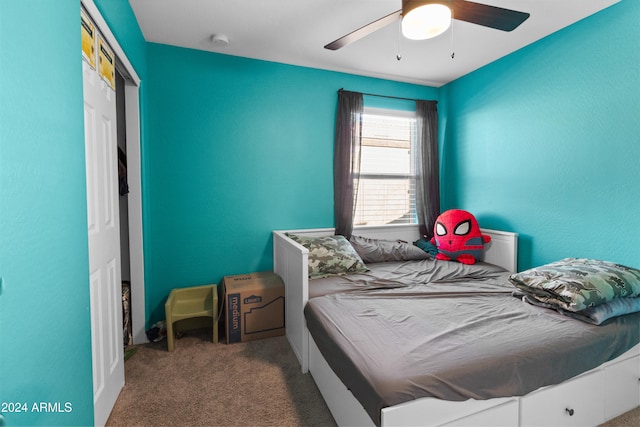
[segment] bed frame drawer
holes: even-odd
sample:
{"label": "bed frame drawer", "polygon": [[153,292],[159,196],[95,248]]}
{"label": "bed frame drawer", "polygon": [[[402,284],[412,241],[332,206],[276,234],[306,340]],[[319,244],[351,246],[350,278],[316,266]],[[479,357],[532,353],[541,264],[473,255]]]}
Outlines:
{"label": "bed frame drawer", "polygon": [[597,369],[551,388],[545,387],[522,398],[520,409],[522,427],[529,426],[535,427],[550,426],[596,426],[604,421],[604,402],[603,397],[604,373],[601,369]]}
{"label": "bed frame drawer", "polygon": [[481,426],[504,427],[518,426],[519,410],[519,401],[515,398],[507,402],[490,408],[464,417],[448,423],[444,424],[438,427],[474,427]]}
{"label": "bed frame drawer", "polygon": [[605,415],[606,419],[612,418],[620,415],[632,409],[640,404],[640,356],[637,355],[626,360],[612,364],[606,367],[604,396],[605,406]]}

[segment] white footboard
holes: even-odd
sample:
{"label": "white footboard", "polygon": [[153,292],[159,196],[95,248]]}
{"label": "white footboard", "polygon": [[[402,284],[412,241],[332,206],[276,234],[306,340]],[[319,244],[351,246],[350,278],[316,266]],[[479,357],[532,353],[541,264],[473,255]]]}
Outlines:
{"label": "white footboard", "polygon": [[308,284],[308,250],[301,245],[286,236],[286,233],[290,233],[312,237],[328,236],[334,234],[335,229],[315,229],[284,231],[273,231],[274,257],[274,272],[281,277],[285,285],[285,317],[286,335],[291,347],[299,361],[303,373],[308,373],[308,344],[309,336],[303,311],[309,297]]}

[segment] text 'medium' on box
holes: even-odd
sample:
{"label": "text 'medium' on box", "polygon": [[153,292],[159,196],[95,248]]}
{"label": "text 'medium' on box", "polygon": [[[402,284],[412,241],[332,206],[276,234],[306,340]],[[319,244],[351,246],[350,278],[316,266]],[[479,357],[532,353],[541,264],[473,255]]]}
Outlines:
{"label": "text 'medium' on box", "polygon": [[272,272],[257,272],[253,273],[231,276],[225,276],[223,280],[223,286],[225,294],[225,323],[227,344],[284,335],[285,331],[285,322],[284,285],[279,276]]}

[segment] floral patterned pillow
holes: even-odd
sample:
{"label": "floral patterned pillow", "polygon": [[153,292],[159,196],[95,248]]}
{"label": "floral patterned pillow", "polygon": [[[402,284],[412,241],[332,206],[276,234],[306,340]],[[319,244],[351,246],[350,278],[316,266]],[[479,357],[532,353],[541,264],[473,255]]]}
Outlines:
{"label": "floral patterned pillow", "polygon": [[309,250],[308,259],[309,278],[319,278],[342,274],[355,273],[360,273],[369,271],[360,257],[346,238],[342,236],[307,237],[291,234],[287,234],[288,237],[300,244]]}

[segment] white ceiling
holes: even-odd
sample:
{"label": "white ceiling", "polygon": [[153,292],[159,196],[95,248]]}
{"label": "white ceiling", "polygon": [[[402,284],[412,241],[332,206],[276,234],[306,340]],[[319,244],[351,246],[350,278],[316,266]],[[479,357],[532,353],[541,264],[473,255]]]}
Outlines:
{"label": "white ceiling", "polygon": [[[401,0],[129,0],[146,41],[238,56],[439,87],[615,3],[620,0],[475,0],[478,2],[530,13],[530,18],[512,32],[505,32],[455,20],[452,28],[439,37],[422,41],[413,41],[399,37],[399,21],[337,51],[324,50],[324,45],[358,28],[401,8]],[[212,34],[225,34],[230,43],[223,48],[210,42]],[[398,52],[403,59],[395,59]]]}

